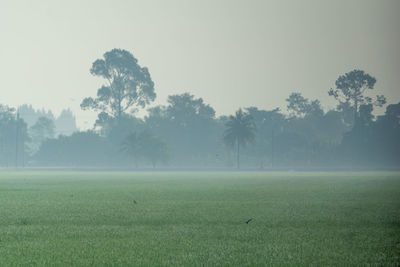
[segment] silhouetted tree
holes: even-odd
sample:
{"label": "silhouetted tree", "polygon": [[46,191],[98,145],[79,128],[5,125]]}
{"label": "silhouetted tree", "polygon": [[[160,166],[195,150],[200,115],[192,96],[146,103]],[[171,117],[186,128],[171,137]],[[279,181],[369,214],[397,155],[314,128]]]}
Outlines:
{"label": "silhouetted tree", "polygon": [[111,117],[107,117],[103,120],[98,119],[96,122],[96,128],[100,128],[100,135],[106,137],[109,141],[112,144],[119,148],[120,144],[124,140],[126,136],[135,131],[140,131],[144,129],[144,124],[143,120],[134,116],[127,114],[123,114],[119,120]]}
{"label": "silhouetted tree", "polygon": [[277,149],[275,137],[280,134],[283,128],[286,123],[286,119],[284,115],[279,112],[279,108],[272,110],[261,110],[255,107],[250,107],[245,109],[252,117],[257,130],[255,134],[255,142],[257,145],[253,147],[251,151],[259,162],[260,168],[264,167],[265,158],[269,158],[271,166],[273,167],[274,163],[275,154]]}
{"label": "silhouetted tree", "polygon": [[51,110],[45,110],[44,108],[40,109],[35,109],[29,104],[24,104],[18,107],[18,112],[21,118],[27,123],[28,127],[30,127],[34,125],[40,117],[45,117],[51,120],[55,120],[55,118]]}
{"label": "silhouetted tree", "polygon": [[168,101],[169,105],[167,108],[168,115],[173,120],[184,126],[189,124],[192,119],[196,117],[207,119],[213,119],[215,115],[215,110],[211,106],[204,103],[202,98],[196,98],[192,95],[188,93],[184,93],[179,95],[172,95],[168,97]]}
{"label": "silhouetted tree", "polygon": [[143,131],[139,136],[139,145],[140,149],[139,151],[142,157],[146,160],[150,161],[154,169],[156,167],[157,163],[161,162],[165,163],[169,160],[169,155],[167,143],[160,138],[154,135],[148,131]]}
{"label": "silhouetted tree", "polygon": [[26,156],[26,143],[30,140],[27,132],[27,125],[23,119],[18,117],[14,108],[11,108],[5,105],[0,105],[0,164],[7,167],[12,166],[17,166],[25,165]]}
{"label": "silhouetted tree", "polygon": [[338,100],[340,104],[346,103],[347,106],[351,106],[353,109],[354,122],[356,121],[359,113],[359,106],[365,104],[372,104],[377,106],[381,106],[385,104],[387,99],[382,95],[377,95],[375,101],[370,97],[364,95],[366,90],[372,90],[376,82],[376,79],[368,74],[361,70],[354,70],[339,77],[335,82],[336,88],[335,90],[331,88],[328,92],[328,94]]}
{"label": "silhouetted tree", "polygon": [[53,120],[46,117],[39,117],[37,121],[34,125],[29,128],[29,132],[31,139],[30,149],[32,154],[36,153],[39,149],[40,146],[45,139],[50,138],[54,138],[55,132],[55,125]]}
{"label": "silhouetted tree", "polygon": [[334,145],[338,145],[341,141],[344,133],[350,129],[348,127],[343,120],[342,113],[336,110],[328,110],[324,115],[322,119],[319,123],[318,131],[321,138],[319,138],[325,142],[330,143]]}
{"label": "silhouetted tree", "polygon": [[137,133],[135,132],[133,132],[126,137],[122,144],[122,151],[124,151],[128,156],[132,158],[135,164],[135,167],[138,167],[138,162],[140,155],[140,151],[141,147],[139,137]]}
{"label": "silhouetted tree", "polygon": [[223,129],[215,119],[215,110],[209,105],[205,103],[202,98],[197,98],[187,92],[182,94],[168,96],[168,106],[159,106],[149,109],[149,114],[145,119],[146,126],[155,134],[167,142],[169,148],[175,162],[181,165],[189,166],[192,164],[196,166],[215,163],[215,156],[218,148],[218,143],[222,143],[219,135],[222,135]]}
{"label": "silhouetted tree", "polygon": [[110,162],[108,145],[105,139],[92,131],[88,131],[84,132],[76,132],[69,136],[60,135],[58,138],[48,139],[45,140],[40,147],[39,151],[33,156],[33,165],[46,166],[98,166],[103,167],[112,165],[112,162]]}
{"label": "silhouetted tree", "polygon": [[321,107],[320,102],[319,100],[315,100],[311,101],[308,99],[302,96],[301,93],[292,93],[286,100],[288,103],[287,108],[291,115],[294,116],[298,117],[311,116],[321,116],[323,115],[323,111]]}
{"label": "silhouetted tree", "polygon": [[252,116],[248,113],[244,113],[240,108],[235,114],[235,116],[231,115],[225,125],[227,128],[224,133],[224,140],[226,144],[232,147],[236,145],[237,151],[237,168],[240,169],[240,147],[244,146],[248,143],[254,142],[255,138],[255,127]]}
{"label": "silhouetted tree", "polygon": [[156,95],[154,91],[154,84],[146,67],[139,67],[137,60],[129,51],[118,49],[114,49],[104,54],[104,59],[99,59],[94,62],[90,71],[92,75],[98,76],[104,78],[107,82],[97,92],[97,97],[93,98],[89,97],[84,99],[81,104],[81,108],[85,110],[90,109],[101,111],[98,118],[111,117],[116,118],[118,122],[123,114],[129,111],[133,111],[135,107],[144,107],[155,99]]}
{"label": "silhouetted tree", "polygon": [[127,136],[122,144],[122,150],[135,161],[136,168],[139,160],[140,159],[148,160],[152,165],[154,169],[158,162],[162,162],[166,163],[169,157],[168,148],[166,143],[160,138],[154,135],[148,130],[142,132],[138,134],[135,131]]}
{"label": "silhouetted tree", "polygon": [[70,109],[64,109],[55,121],[56,131],[57,134],[70,135],[75,132],[79,130],[78,129],[76,125],[76,120],[74,115]]}
{"label": "silhouetted tree", "polygon": [[339,102],[339,103],[336,108],[336,110],[340,113],[341,117],[342,120],[348,130],[352,130],[351,129],[354,125],[355,121],[354,120],[355,118],[354,108],[351,104],[350,102]]}
{"label": "silhouetted tree", "polygon": [[376,161],[377,160],[380,164],[388,166],[400,166],[400,103],[395,104],[391,104],[387,106],[385,114],[383,116],[379,116],[373,126],[374,130],[374,139],[369,141],[373,146],[374,153],[377,157]]}

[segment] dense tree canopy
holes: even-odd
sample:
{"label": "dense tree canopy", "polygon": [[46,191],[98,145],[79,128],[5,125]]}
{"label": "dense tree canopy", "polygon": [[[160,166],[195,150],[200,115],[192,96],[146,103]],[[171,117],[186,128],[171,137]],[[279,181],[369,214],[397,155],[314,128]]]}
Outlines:
{"label": "dense tree canopy", "polygon": [[[385,104],[385,98],[379,95],[374,101],[365,92],[374,88],[376,79],[364,72],[356,70],[339,77],[336,83],[337,88],[329,93],[340,101],[336,109],[324,110],[318,99],[308,99],[298,92],[290,94],[287,100],[287,114],[278,108],[268,110],[252,107],[240,109],[233,115],[217,117],[214,109],[201,98],[188,93],[169,95],[166,105],[156,106],[147,109],[147,115],[142,118],[130,112],[137,107],[144,107],[155,98],[153,85],[147,71],[137,65],[137,61],[128,52],[116,49],[106,53],[104,58],[93,63],[92,73],[105,78],[107,88],[100,89],[97,98],[86,100],[86,108],[94,108],[101,111],[91,132],[74,131],[74,116],[71,111],[63,111],[57,119],[51,111],[35,110],[29,105],[23,105],[18,109],[24,116],[20,118],[16,109],[0,104],[0,166],[6,167],[37,166],[52,166],[118,168],[154,168],[160,166],[164,168],[202,168],[211,169],[235,167],[269,169],[322,169],[363,168],[396,169],[400,164],[400,103],[387,105],[385,114],[377,115],[373,108]],[[61,132],[54,129],[54,120],[58,126],[63,119],[67,130]]]}
{"label": "dense tree canopy", "polygon": [[27,125],[24,120],[19,117],[16,113],[16,110],[5,105],[0,104],[0,165],[7,167],[16,167],[25,165],[28,151],[27,144],[30,140],[27,129]]}
{"label": "dense tree canopy", "polygon": [[195,98],[192,94],[184,93],[184,94],[168,96],[168,106],[159,106],[149,109],[149,114],[145,119],[146,124],[152,132],[166,141],[173,157],[173,162],[187,166],[206,166],[211,164],[215,164],[217,154],[219,154],[221,133],[223,126],[219,125],[215,118],[215,111],[211,106],[205,103],[202,98]]}
{"label": "dense tree canopy", "polygon": [[140,133],[133,132],[127,136],[122,144],[122,148],[125,153],[132,158],[134,162],[136,167],[138,166],[138,161],[142,160],[150,162],[154,169],[159,162],[165,163],[168,161],[169,157],[168,147],[165,141],[158,137],[154,135],[148,130]]}
{"label": "dense tree canopy", "polygon": [[154,84],[146,67],[139,66],[136,58],[128,51],[120,49],[114,49],[104,54],[104,59],[98,59],[94,62],[90,71],[92,75],[104,78],[106,82],[97,92],[97,98],[88,97],[84,99],[81,104],[82,109],[91,109],[101,111],[100,117],[105,117],[107,116],[120,119],[125,112],[133,112],[136,107],[144,107],[155,99],[156,95],[154,91]]}
{"label": "dense tree canopy", "polygon": [[53,120],[46,117],[39,117],[35,124],[30,127],[29,129],[29,133],[31,137],[32,141],[30,145],[31,153],[35,153],[39,150],[40,146],[43,142],[45,140],[48,138],[54,138],[55,134],[55,125]]}
{"label": "dense tree canopy", "polygon": [[374,86],[376,82],[375,78],[361,70],[354,70],[343,75],[339,76],[335,83],[337,89],[331,89],[327,92],[336,99],[338,100],[341,105],[346,105],[352,107],[355,120],[357,118],[359,110],[358,110],[360,105],[368,104],[372,104],[378,106],[383,106],[386,102],[386,98],[382,95],[377,95],[375,100],[365,94],[366,91],[374,89]]}
{"label": "dense tree canopy", "polygon": [[307,116],[319,116],[323,115],[323,111],[319,100],[315,100],[311,101],[301,95],[301,93],[292,93],[286,100],[288,103],[287,108],[289,112],[292,116],[302,117]]}

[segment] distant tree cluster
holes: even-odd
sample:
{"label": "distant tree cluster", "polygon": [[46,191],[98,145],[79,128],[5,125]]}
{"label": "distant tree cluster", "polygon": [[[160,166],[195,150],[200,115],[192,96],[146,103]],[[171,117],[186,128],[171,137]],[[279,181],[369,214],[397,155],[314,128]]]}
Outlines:
{"label": "distant tree cluster", "polygon": [[[400,164],[400,103],[387,105],[385,114],[378,116],[373,115],[374,107],[386,105],[386,98],[381,94],[373,98],[367,93],[375,88],[376,79],[362,70],[354,70],[338,77],[334,88],[327,93],[338,101],[335,109],[325,111],[318,99],[308,99],[299,92],[291,93],[287,99],[287,113],[277,108],[270,110],[262,110],[256,107],[241,108],[233,115],[216,117],[214,109],[202,99],[187,93],[169,96],[166,105],[147,107],[156,97],[153,81],[147,68],[140,66],[136,58],[127,50],[113,49],[93,63],[90,74],[104,78],[105,84],[97,90],[96,97],[85,98],[80,107],[98,111],[98,118],[91,131],[78,132],[75,125],[75,118],[70,110],[64,110],[56,120],[51,112],[37,111],[27,105],[21,106],[18,111],[5,105],[0,105],[0,165],[5,166],[79,166],[102,167],[155,168],[234,168],[255,169],[328,168],[397,168]],[[135,117],[137,109],[146,109],[148,114],[143,118]]]}

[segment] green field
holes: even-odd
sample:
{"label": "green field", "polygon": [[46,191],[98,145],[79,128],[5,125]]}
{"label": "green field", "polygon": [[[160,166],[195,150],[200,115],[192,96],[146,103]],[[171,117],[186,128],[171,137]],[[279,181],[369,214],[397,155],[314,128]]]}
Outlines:
{"label": "green field", "polygon": [[[245,266],[264,265],[283,266],[316,265],[320,266],[367,265],[400,266],[400,173],[173,173],[142,173],[4,172],[0,174],[0,266],[33,265],[96,265],[124,266],[128,265],[149,266],[195,266],[202,265]],[[254,218],[249,224],[244,223],[249,218]]]}

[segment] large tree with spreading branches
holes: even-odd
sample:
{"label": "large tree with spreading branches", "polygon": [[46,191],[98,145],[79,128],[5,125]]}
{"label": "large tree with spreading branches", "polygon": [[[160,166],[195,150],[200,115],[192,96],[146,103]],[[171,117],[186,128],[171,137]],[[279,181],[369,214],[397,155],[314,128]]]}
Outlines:
{"label": "large tree with spreading branches", "polygon": [[124,113],[135,111],[139,107],[143,108],[155,99],[156,95],[154,91],[154,84],[146,67],[141,67],[138,63],[137,59],[128,51],[120,49],[114,49],[104,54],[104,59],[98,59],[94,62],[90,71],[92,75],[101,77],[105,79],[105,84],[97,90],[97,98],[88,97],[84,99],[81,104],[81,108],[85,110],[90,109],[100,111],[99,115],[99,120],[103,121],[109,118],[114,118],[120,120]]}
{"label": "large tree with spreading branches", "polygon": [[359,112],[360,105],[367,105],[371,104],[377,106],[383,106],[386,102],[386,98],[382,95],[377,95],[375,99],[373,99],[365,94],[367,90],[373,90],[376,82],[375,78],[361,70],[354,70],[343,75],[339,76],[335,83],[336,89],[331,88],[328,92],[329,95],[334,97],[335,99],[339,101],[339,106],[347,106],[352,108],[354,113],[354,122],[357,120]]}

